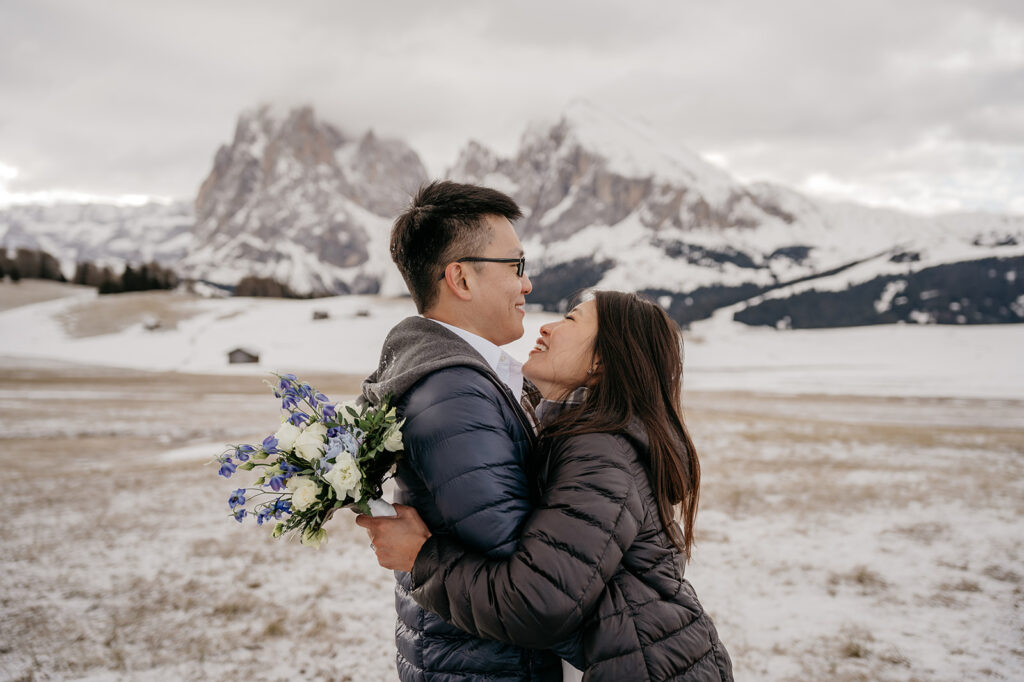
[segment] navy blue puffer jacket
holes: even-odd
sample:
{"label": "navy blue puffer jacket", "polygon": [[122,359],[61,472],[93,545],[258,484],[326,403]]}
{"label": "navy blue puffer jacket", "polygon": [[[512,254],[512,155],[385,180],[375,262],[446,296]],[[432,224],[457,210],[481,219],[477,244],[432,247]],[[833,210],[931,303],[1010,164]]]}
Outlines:
{"label": "navy blue puffer jacket", "polygon": [[[431,320],[415,317],[404,320],[392,330],[385,343],[378,370],[364,382],[363,396],[373,404],[391,394],[406,421],[403,430],[405,453],[397,470],[398,502],[416,507],[433,533],[452,536],[483,555],[496,558],[509,556],[515,549],[523,523],[532,510],[526,467],[532,441],[532,429],[517,401],[475,350],[459,337]],[[561,679],[559,659],[553,654],[479,638],[454,627],[421,607],[410,597],[410,574],[396,571],[398,673],[402,682],[468,682],[480,679],[495,682],[556,682]]]}

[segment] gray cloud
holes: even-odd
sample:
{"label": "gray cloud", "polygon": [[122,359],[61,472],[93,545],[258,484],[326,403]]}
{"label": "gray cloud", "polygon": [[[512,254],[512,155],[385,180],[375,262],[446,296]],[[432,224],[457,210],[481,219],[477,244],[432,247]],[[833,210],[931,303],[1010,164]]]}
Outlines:
{"label": "gray cloud", "polygon": [[265,102],[315,105],[321,116],[355,132],[368,128],[410,140],[436,174],[443,171],[469,136],[509,152],[529,120],[555,117],[570,99],[583,95],[601,106],[649,120],[675,144],[714,154],[746,179],[770,179],[822,192],[838,186],[873,201],[921,208],[984,208],[1021,211],[1024,183],[1024,6],[1020,2],[953,0],[841,3],[794,0],[705,3],[571,1],[562,3],[356,2],[183,2],[161,5],[114,0],[101,6],[65,1],[14,0],[0,5],[0,162],[21,170],[10,191],[64,188],[107,194],[194,195],[219,145],[229,140],[238,111]]}

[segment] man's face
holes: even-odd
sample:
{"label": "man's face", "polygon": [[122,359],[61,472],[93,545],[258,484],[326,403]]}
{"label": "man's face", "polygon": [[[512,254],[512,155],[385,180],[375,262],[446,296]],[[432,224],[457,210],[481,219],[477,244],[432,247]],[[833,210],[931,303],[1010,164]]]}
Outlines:
{"label": "man's face", "polygon": [[[533,289],[528,275],[517,276],[517,264],[483,262],[468,264],[473,287],[473,315],[477,334],[497,345],[504,345],[521,337],[524,332],[523,324],[525,297]],[[483,219],[489,225],[492,238],[483,253],[465,255],[493,258],[520,258],[523,254],[523,248],[510,222],[502,216],[489,215]]]}

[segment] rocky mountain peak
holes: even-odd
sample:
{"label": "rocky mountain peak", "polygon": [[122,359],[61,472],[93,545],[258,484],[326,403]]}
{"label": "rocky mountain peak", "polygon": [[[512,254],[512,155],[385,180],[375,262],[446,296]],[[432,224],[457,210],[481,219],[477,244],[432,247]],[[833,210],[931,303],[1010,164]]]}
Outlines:
{"label": "rocky mountain peak", "polygon": [[[308,105],[283,112],[263,106],[240,115],[232,143],[221,147],[196,199],[196,241],[184,264],[189,275],[231,282],[247,275],[273,276],[301,293],[327,293],[377,290],[381,276],[367,246],[383,224],[389,223],[427,176],[419,156],[403,142],[378,136],[372,132],[353,136],[319,119]],[[297,258],[296,249],[308,254]]]}
{"label": "rocky mountain peak", "polygon": [[468,144],[450,173],[456,179],[495,186],[511,193],[524,208],[523,236],[535,236],[546,243],[563,240],[588,227],[617,225],[632,216],[638,225],[652,229],[720,229],[760,225],[766,221],[787,220],[787,214],[765,198],[753,194],[720,169],[707,162],[694,153],[671,144],[646,125],[603,110],[583,100],[574,101],[556,121],[530,125],[521,137],[519,153],[506,160],[477,142]]}

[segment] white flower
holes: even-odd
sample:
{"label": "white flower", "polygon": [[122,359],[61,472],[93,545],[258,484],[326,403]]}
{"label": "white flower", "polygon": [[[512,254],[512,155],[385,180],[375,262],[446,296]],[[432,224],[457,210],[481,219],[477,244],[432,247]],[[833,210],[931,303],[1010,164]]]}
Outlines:
{"label": "white flower", "polygon": [[403,449],[403,444],[401,430],[401,426],[404,421],[403,421],[393,426],[386,436],[384,443],[385,450],[395,452]]}
{"label": "white flower", "polygon": [[294,448],[296,454],[310,462],[314,462],[322,456],[325,444],[327,429],[322,423],[315,422],[302,431],[294,441]]}
{"label": "white flower", "polygon": [[283,452],[290,452],[294,444],[296,439],[301,433],[300,429],[289,422],[284,422],[274,435],[278,442],[277,449]]}
{"label": "white flower", "polygon": [[303,511],[316,502],[319,491],[319,487],[314,480],[305,477],[293,476],[286,484],[288,489],[292,491],[291,505],[294,511]]}
{"label": "white flower", "polygon": [[362,475],[354,458],[348,452],[343,452],[338,455],[332,470],[323,477],[334,489],[339,500],[343,500],[348,496],[358,500]]}
{"label": "white flower", "polygon": [[301,544],[317,549],[327,541],[327,531],[321,528],[321,529],[315,532],[308,528],[303,533],[300,540]]}

